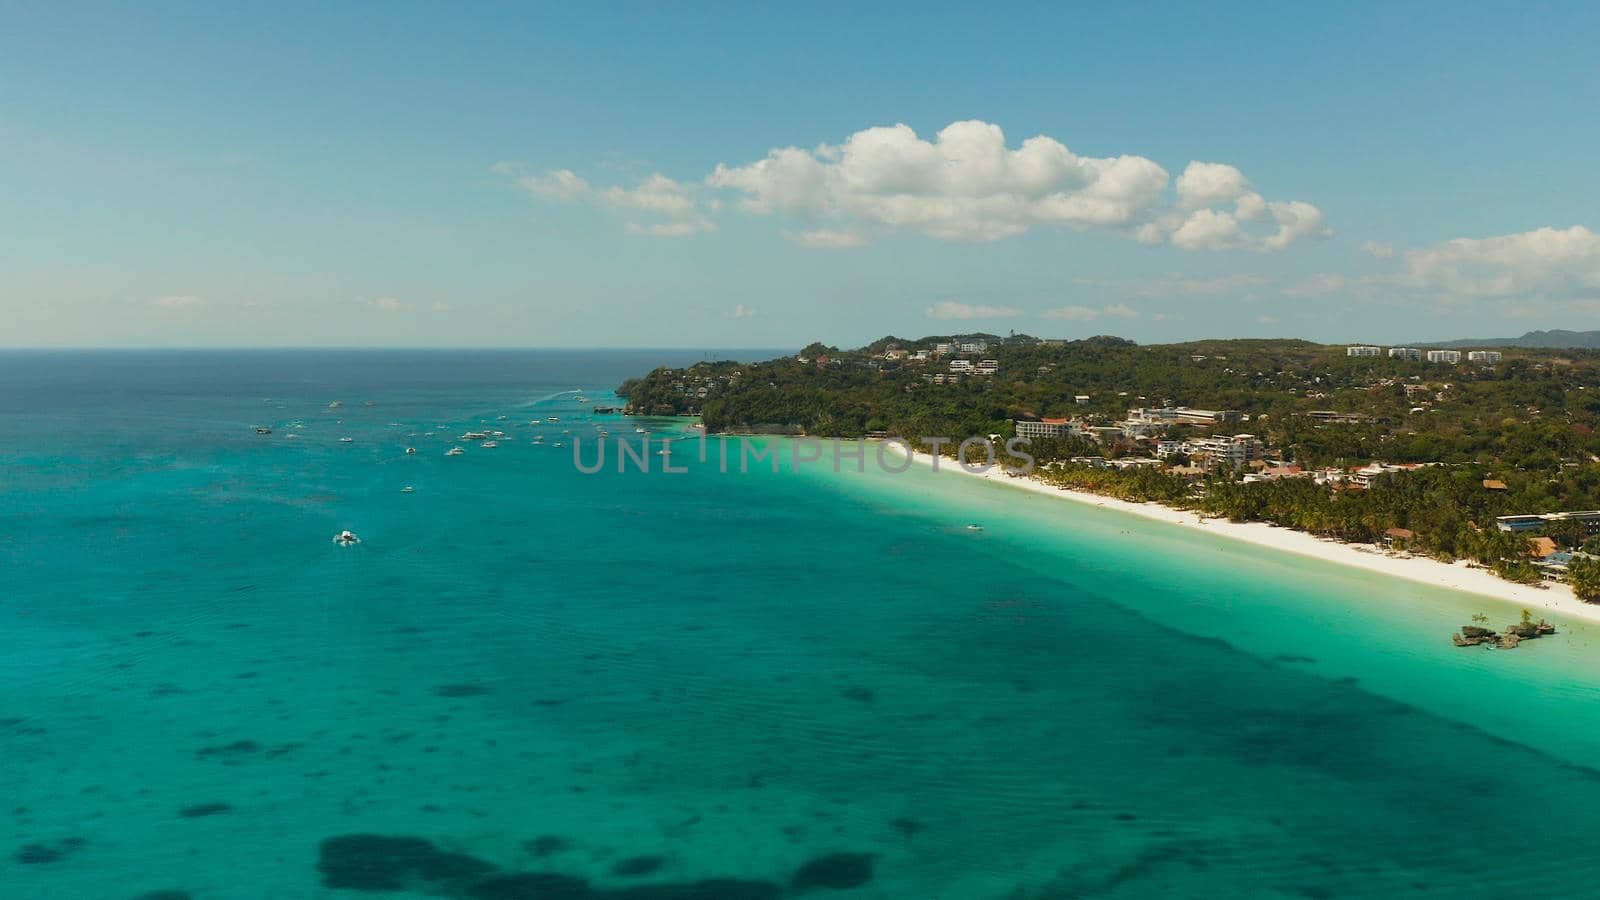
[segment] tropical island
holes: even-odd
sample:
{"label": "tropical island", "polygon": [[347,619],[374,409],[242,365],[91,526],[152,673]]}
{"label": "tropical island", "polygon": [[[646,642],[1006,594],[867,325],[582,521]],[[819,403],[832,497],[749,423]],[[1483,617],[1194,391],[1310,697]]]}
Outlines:
{"label": "tropical island", "polygon": [[985,435],[1028,438],[1040,482],[1127,501],[1149,502],[1235,522],[1265,522],[1344,542],[1369,543],[1445,561],[1468,560],[1520,584],[1566,581],[1581,600],[1600,601],[1600,350],[1582,348],[1326,345],[1299,340],[1211,340],[1146,346],[1112,336],[1053,341],[1027,335],[959,334],[906,339],[889,336],[852,351],[814,343],[797,354],[757,363],[705,362],[683,369],[662,368],[620,386],[632,414],[699,416],[708,432],[785,434],[848,438]]}

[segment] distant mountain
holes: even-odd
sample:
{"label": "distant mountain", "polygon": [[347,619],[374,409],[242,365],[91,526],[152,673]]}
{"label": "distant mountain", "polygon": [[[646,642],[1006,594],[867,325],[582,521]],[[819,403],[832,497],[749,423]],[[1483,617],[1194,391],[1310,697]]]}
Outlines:
{"label": "distant mountain", "polygon": [[1415,346],[1447,348],[1511,347],[1518,348],[1579,349],[1600,349],[1600,331],[1547,330],[1529,332],[1517,338],[1501,338],[1458,340],[1419,344]]}

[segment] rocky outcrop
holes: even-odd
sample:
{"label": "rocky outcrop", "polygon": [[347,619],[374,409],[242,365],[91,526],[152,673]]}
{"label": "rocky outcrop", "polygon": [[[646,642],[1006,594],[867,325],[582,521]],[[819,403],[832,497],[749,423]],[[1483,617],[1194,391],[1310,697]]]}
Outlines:
{"label": "rocky outcrop", "polygon": [[1512,649],[1518,646],[1522,641],[1556,633],[1556,627],[1542,620],[1534,622],[1525,614],[1521,622],[1507,626],[1503,634],[1487,628],[1472,625],[1462,626],[1460,633],[1452,636],[1452,642],[1459,647],[1484,645],[1506,649]]}

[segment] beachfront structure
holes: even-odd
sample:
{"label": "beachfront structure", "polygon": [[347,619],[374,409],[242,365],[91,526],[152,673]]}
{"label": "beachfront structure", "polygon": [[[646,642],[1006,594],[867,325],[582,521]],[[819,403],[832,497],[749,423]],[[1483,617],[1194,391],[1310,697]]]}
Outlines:
{"label": "beachfront structure", "polygon": [[1347,347],[1347,357],[1379,357],[1382,353],[1382,348],[1377,346],[1358,345]]}
{"label": "beachfront structure", "polygon": [[1496,351],[1469,351],[1468,356],[1468,361],[1485,364],[1492,364],[1500,362],[1504,356],[1500,352]]}
{"label": "beachfront structure", "polygon": [[1232,436],[1214,436],[1193,439],[1185,443],[1185,449],[1191,455],[1205,455],[1215,462],[1221,463],[1233,468],[1242,468],[1250,462],[1263,458],[1264,445],[1261,440],[1250,434],[1239,434]]}
{"label": "beachfront structure", "polygon": [[1052,439],[1081,436],[1082,432],[1081,424],[1065,418],[1044,418],[1037,420],[1014,420],[1017,437]]}
{"label": "beachfront structure", "polygon": [[1427,362],[1432,363],[1459,364],[1461,356],[1460,351],[1452,350],[1431,350],[1426,353]]}
{"label": "beachfront structure", "polygon": [[1419,348],[1400,347],[1388,349],[1388,354],[1389,358],[1411,361],[1420,361],[1423,357],[1423,353]]}
{"label": "beachfront structure", "polygon": [[1581,525],[1586,534],[1600,533],[1600,510],[1588,510],[1535,514],[1512,515],[1496,517],[1496,527],[1501,531],[1514,533],[1540,530],[1555,525],[1572,522]]}
{"label": "beachfront structure", "polygon": [[1170,408],[1136,408],[1128,410],[1127,418],[1131,420],[1157,422],[1167,424],[1190,424],[1209,425],[1240,421],[1242,417],[1239,411],[1195,409],[1181,406]]}

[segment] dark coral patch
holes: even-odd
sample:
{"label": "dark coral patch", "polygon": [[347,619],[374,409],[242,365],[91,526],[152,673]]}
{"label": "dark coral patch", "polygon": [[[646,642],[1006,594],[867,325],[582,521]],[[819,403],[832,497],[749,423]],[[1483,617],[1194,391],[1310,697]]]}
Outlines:
{"label": "dark coral patch", "polygon": [[240,740],[227,744],[203,747],[196,751],[196,757],[201,758],[232,758],[250,755],[260,751],[260,746],[257,742],[250,740]]}
{"label": "dark coral patch", "polygon": [[496,870],[492,864],[464,854],[443,851],[423,838],[358,834],[328,838],[321,843],[318,867],[328,888],[374,891],[400,891],[415,882],[436,882],[459,881],[484,876]]}
{"label": "dark coral patch", "polygon": [[640,855],[621,860],[612,866],[611,873],[616,876],[623,877],[637,877],[651,874],[661,869],[667,861],[665,857],[660,855]]}
{"label": "dark coral patch", "polygon": [[571,850],[574,842],[566,838],[555,835],[543,835],[523,842],[522,846],[526,852],[537,858],[541,858]]}
{"label": "dark coral patch", "polygon": [[178,816],[185,818],[195,818],[216,815],[231,812],[233,808],[230,804],[218,802],[213,802],[189,806],[179,810]]}
{"label": "dark coral patch", "polygon": [[791,885],[797,892],[820,888],[841,890],[855,888],[873,879],[874,855],[867,853],[836,853],[818,857],[802,865],[792,878]]}
{"label": "dark coral patch", "polygon": [[903,835],[908,836],[913,836],[925,830],[927,826],[923,823],[914,819],[903,817],[892,821],[892,826]]}
{"label": "dark coral patch", "polygon": [[13,857],[16,862],[23,864],[43,864],[56,862],[82,847],[86,842],[80,838],[68,838],[52,843],[34,843],[25,845],[17,850]]}

